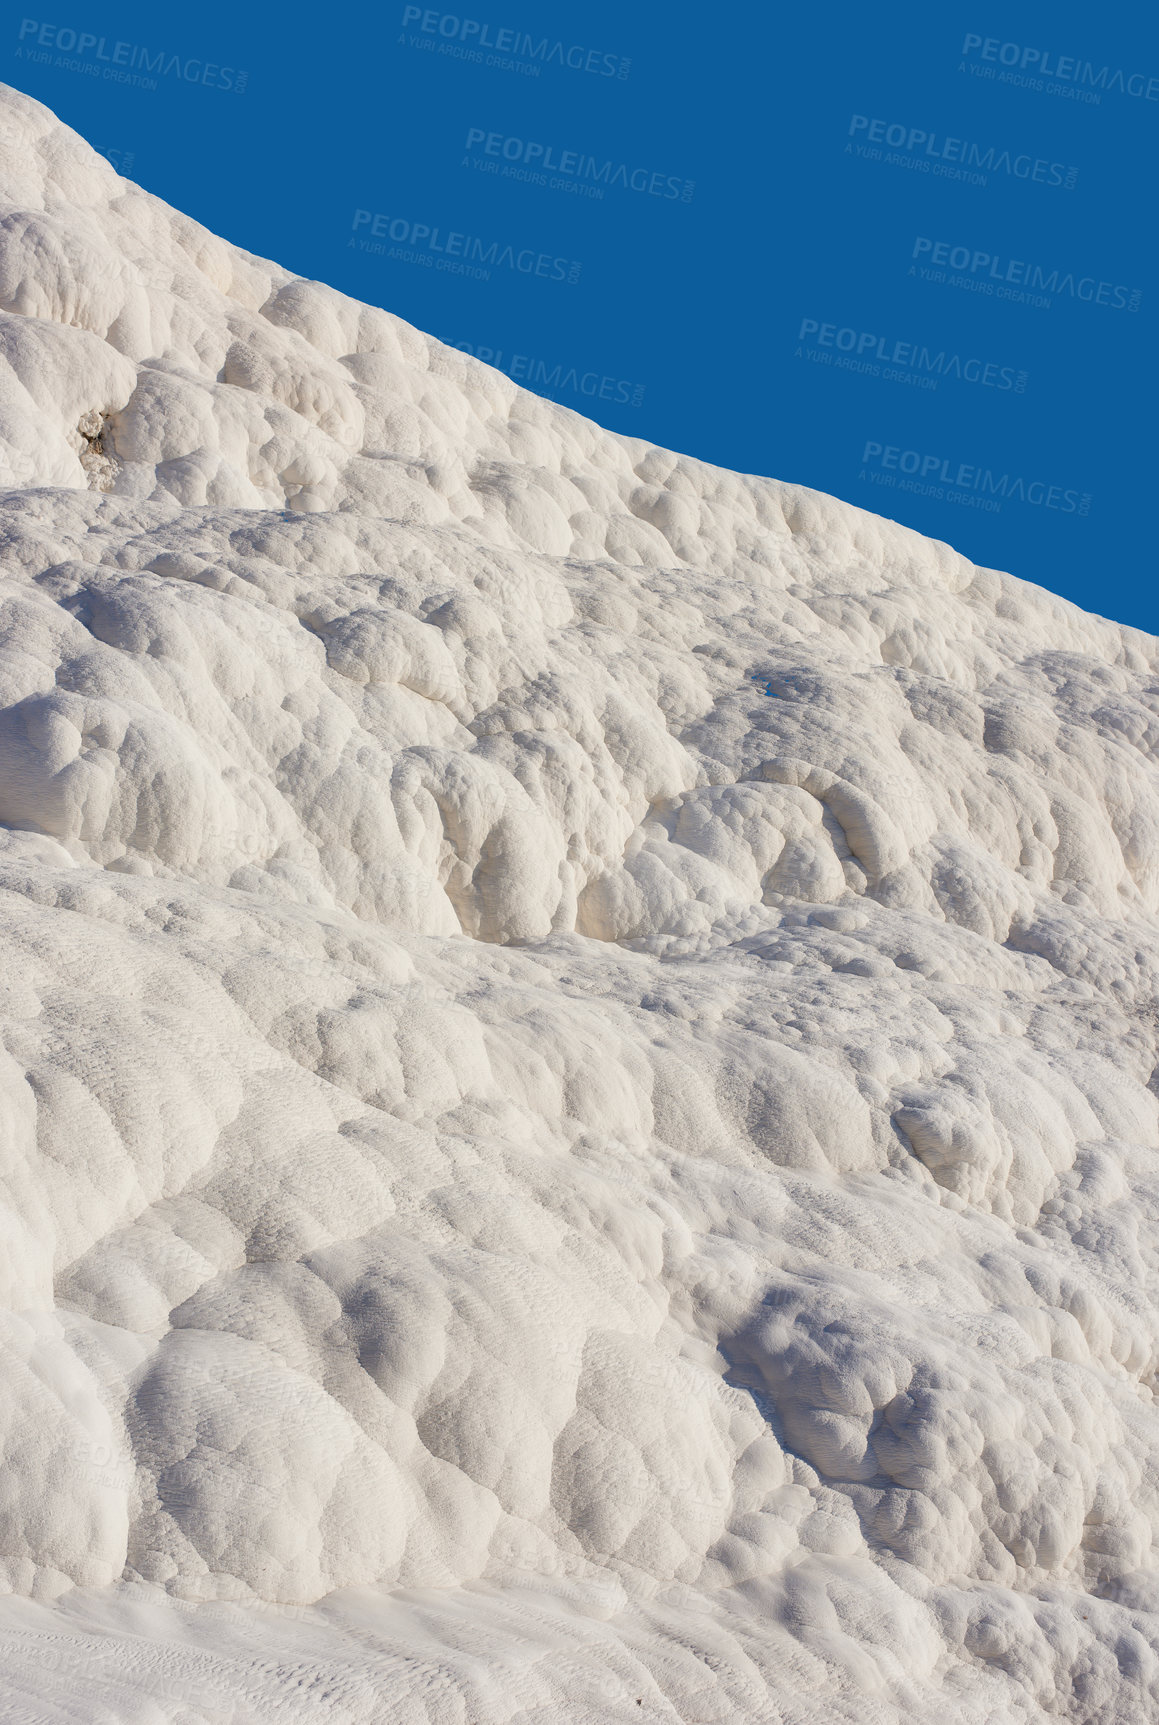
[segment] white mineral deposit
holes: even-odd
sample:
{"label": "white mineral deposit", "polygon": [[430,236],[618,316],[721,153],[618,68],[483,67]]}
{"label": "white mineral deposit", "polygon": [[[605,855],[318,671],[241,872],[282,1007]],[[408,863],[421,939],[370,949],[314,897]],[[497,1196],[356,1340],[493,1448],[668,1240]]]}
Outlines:
{"label": "white mineral deposit", "polygon": [[1159,1098],[1159,642],[830,497],[613,435],[379,310],[244,253],[130,183],[40,104],[8,89],[0,100],[0,819],[2,1244],[0,1719],[54,1725],[701,1725],[1153,1725],[1159,1714]]}

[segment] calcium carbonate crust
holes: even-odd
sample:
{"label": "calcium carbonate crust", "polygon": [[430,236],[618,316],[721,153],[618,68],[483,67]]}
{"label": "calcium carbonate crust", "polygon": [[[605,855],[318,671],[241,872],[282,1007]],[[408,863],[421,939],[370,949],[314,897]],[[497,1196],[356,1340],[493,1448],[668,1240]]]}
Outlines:
{"label": "calcium carbonate crust", "polygon": [[0,879],[3,1159],[0,1633],[4,1720],[598,1725],[615,1720],[1144,1724],[1159,1708],[1158,1318],[1159,644],[836,500],[612,435],[381,312],[238,251],[126,181],[39,104],[8,90],[0,103]]}

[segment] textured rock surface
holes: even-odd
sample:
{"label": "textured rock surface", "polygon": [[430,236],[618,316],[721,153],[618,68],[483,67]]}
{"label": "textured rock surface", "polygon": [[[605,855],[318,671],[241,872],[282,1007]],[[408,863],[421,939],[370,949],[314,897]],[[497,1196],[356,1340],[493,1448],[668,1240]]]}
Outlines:
{"label": "textured rock surface", "polygon": [[1159,1417],[1157,1413],[1159,644],[845,504],[610,435],[387,315],[237,251],[125,181],[37,103],[5,91],[0,110],[0,891],[4,1196],[0,1514],[2,1719],[585,1725],[608,1721],[1151,1722],[1159,1709]]}

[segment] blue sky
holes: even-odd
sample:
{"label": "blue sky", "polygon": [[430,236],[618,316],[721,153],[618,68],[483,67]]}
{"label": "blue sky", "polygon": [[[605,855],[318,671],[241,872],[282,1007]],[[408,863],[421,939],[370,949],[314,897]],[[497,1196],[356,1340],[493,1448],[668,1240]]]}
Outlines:
{"label": "blue sky", "polygon": [[691,7],[470,0],[470,9],[230,6],[215,1],[177,13],[103,0],[70,0],[70,12],[3,8],[0,77],[43,100],[141,184],[244,247],[392,311],[610,426],[739,469],[802,482],[893,517],[1109,616],[1159,631],[1151,508],[1157,304],[1152,182],[1159,134],[1159,15],[1145,9],[987,3]]}

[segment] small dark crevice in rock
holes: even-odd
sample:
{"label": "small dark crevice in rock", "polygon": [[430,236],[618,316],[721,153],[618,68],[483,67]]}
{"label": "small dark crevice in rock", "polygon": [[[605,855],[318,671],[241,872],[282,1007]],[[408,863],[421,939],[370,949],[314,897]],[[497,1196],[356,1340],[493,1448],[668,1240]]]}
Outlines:
{"label": "small dark crevice in rock", "polygon": [[82,416],[77,428],[82,441],[80,460],[88,480],[88,490],[110,493],[114,487],[119,465],[106,438],[110,415],[91,408]]}

